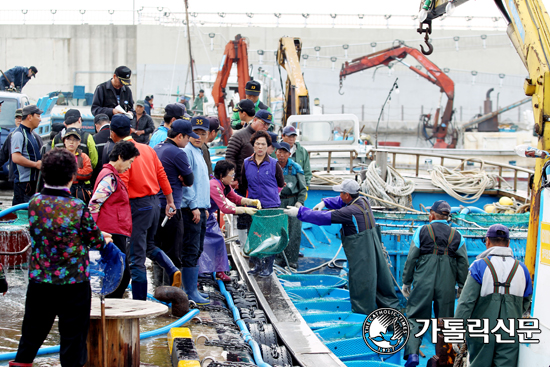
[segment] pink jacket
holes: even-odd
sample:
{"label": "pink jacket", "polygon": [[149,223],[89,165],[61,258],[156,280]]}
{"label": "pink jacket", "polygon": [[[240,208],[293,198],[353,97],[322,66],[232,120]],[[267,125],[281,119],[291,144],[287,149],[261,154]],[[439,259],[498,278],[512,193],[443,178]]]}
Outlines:
{"label": "pink jacket", "polygon": [[237,204],[238,206],[242,205],[241,203],[242,197],[236,193],[231,187],[227,195],[224,195],[225,186],[219,179],[214,178],[210,180],[210,188],[211,208],[208,210],[212,212],[218,209],[225,214],[235,214]]}

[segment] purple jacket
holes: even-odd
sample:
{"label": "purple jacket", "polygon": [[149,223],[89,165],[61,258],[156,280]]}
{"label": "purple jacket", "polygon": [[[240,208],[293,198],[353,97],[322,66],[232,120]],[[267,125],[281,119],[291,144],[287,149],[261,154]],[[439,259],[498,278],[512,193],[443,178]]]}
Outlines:
{"label": "purple jacket", "polygon": [[245,159],[243,164],[242,183],[240,189],[244,190],[248,189],[248,197],[254,199],[259,199],[263,208],[276,208],[280,207],[279,188],[284,186],[284,177],[283,172],[276,159],[267,156],[261,163],[259,167],[256,162],[253,156]]}

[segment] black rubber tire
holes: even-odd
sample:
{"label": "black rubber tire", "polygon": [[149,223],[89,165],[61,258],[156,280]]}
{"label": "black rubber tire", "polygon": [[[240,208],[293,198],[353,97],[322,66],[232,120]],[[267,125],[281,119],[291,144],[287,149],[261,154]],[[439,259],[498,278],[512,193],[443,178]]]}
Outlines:
{"label": "black rubber tire", "polygon": [[260,348],[262,353],[262,357],[264,361],[268,364],[273,366],[275,365],[285,367],[292,367],[292,359],[288,351],[285,346],[276,346],[278,345],[267,346],[261,343]]}
{"label": "black rubber tire", "polygon": [[251,323],[249,329],[250,332],[253,338],[258,344],[271,345],[277,345],[277,337],[271,324]]}

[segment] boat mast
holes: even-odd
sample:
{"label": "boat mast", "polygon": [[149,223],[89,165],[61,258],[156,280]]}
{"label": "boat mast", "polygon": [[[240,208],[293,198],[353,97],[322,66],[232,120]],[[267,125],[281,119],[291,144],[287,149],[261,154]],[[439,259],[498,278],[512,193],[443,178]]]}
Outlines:
{"label": "boat mast", "polygon": [[188,2],[188,0],[185,0],[186,16],[186,22],[188,38],[189,56],[190,60],[190,64],[192,83],[192,88],[193,98],[195,98],[196,94],[195,95],[194,75],[193,60],[192,56],[191,41],[189,26]]}

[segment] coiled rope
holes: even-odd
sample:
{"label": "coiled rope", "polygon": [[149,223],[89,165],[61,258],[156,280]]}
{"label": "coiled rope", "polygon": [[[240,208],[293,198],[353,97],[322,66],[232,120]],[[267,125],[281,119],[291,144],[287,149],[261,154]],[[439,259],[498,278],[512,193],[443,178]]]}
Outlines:
{"label": "coiled rope", "polygon": [[459,170],[459,167],[463,165],[467,160],[463,160],[461,164],[452,170],[443,166],[438,165],[434,165],[430,171],[431,180],[433,185],[440,188],[454,198],[462,202],[470,204],[476,202],[484,192],[485,190],[497,187],[499,182],[503,182],[506,186],[510,187],[512,186],[496,173],[487,173],[484,169],[484,164],[481,160],[481,167],[468,170]]}
{"label": "coiled rope", "polygon": [[376,162],[372,161],[368,166],[365,180],[362,184],[362,190],[370,195],[385,200],[381,201],[370,198],[371,205],[376,206],[382,206],[388,208],[395,208],[398,206],[392,204],[397,204],[401,206],[408,207],[412,206],[412,194],[415,189],[415,185],[413,181],[404,179],[398,171],[393,166],[387,166],[387,176],[385,181],[380,174],[380,168],[376,167]]}

